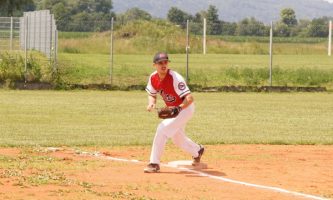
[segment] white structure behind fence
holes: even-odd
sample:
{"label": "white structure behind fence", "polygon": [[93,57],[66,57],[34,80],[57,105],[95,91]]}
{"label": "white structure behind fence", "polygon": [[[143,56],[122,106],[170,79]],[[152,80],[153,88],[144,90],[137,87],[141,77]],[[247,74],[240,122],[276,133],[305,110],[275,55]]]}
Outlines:
{"label": "white structure behind fence", "polygon": [[53,14],[50,14],[50,10],[41,10],[43,11],[25,12],[23,17],[20,20],[20,41],[21,49],[36,50],[42,52],[49,58],[55,58],[57,50],[57,29],[55,21]]}
{"label": "white structure behind fence", "polygon": [[46,55],[50,60],[56,60],[57,52],[57,46],[58,36],[56,22],[53,15],[49,10],[40,10],[42,11],[25,12],[23,17],[0,17],[0,51],[23,50],[34,50],[39,51]]}

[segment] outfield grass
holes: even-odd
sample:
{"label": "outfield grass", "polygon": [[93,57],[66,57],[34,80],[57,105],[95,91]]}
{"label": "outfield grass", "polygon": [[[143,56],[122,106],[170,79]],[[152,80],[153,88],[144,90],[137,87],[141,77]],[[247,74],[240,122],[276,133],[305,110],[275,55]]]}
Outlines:
{"label": "outfield grass", "polygon": [[[140,21],[127,24],[117,28],[114,33],[114,51],[121,54],[142,54],[153,53],[160,50],[165,50],[171,53],[185,53],[186,40],[186,31],[167,22],[154,22]],[[240,36],[207,36],[207,52],[213,54],[269,54],[269,35],[262,37]],[[110,51],[110,41],[111,35],[109,31],[98,33],[63,32],[59,34],[59,51],[70,53],[87,53],[108,54]],[[327,38],[312,38],[290,37],[273,37],[274,46],[273,51],[276,54],[304,54],[311,55],[315,54],[319,55],[323,55],[327,54]],[[190,34],[189,41],[192,53],[202,53],[202,35],[196,35]]]}
{"label": "outfield grass", "polygon": [[[60,146],[64,145],[71,146],[102,146],[125,145],[150,145],[158,122],[156,114],[145,111],[147,100],[146,92],[71,91],[14,91],[0,90],[0,146]],[[221,144],[225,143],[246,144],[333,144],[333,93],[285,93],[281,94],[273,93],[194,93],[196,104],[196,113],[194,117],[189,123],[187,129],[188,135],[196,141],[205,144]]]}
{"label": "outfield grass", "polygon": [[[275,35],[273,38],[273,42],[276,43],[297,43],[308,44],[323,43],[327,41],[327,38],[317,37],[275,37]],[[269,36],[222,36],[209,36],[209,37],[217,39],[224,40],[230,42],[242,42],[240,43],[247,42],[253,42],[264,43],[268,43],[271,41],[270,40]],[[80,33],[76,34],[79,35],[80,35]]]}
{"label": "outfield grass", "polygon": [[[269,37],[215,36],[207,36],[207,55],[202,55],[202,36],[192,34],[189,39],[190,47],[190,83],[205,86],[237,85],[258,86],[267,85],[269,77]],[[185,76],[186,56],[185,57],[186,32],[170,23],[157,20],[152,22],[142,21],[133,22],[125,25],[117,26],[114,33],[113,48],[114,53],[113,84],[119,86],[141,85],[145,83],[151,71],[152,56],[157,51],[166,51],[171,54],[171,67]],[[274,37],[273,56],[273,84],[280,86],[325,86],[333,89],[333,60],[327,56],[327,38],[288,38]],[[109,78],[111,35],[109,31],[99,33],[61,33],[59,43],[59,57],[61,78],[67,83],[110,83]]]}
{"label": "outfield grass", "polygon": [[[145,37],[130,39],[116,38],[114,42],[114,51],[121,54],[133,54],[152,53],[163,49],[173,53],[185,53],[185,48],[186,41],[185,36],[175,36],[171,35],[166,37],[160,44],[158,38]],[[207,37],[207,52],[213,54],[250,54],[265,55],[269,54],[269,37],[264,37],[260,40],[252,40],[251,38],[241,39],[238,42],[236,36],[233,40],[229,37],[222,37],[219,39]],[[91,53],[108,54],[110,51],[110,37],[108,33],[98,34],[94,36],[87,34],[82,34],[78,33],[77,35],[73,34],[64,34],[59,41],[59,51],[63,53]],[[297,54],[316,55],[325,55],[327,52],[327,41],[320,39],[317,41],[309,39],[307,40],[298,40],[294,38],[287,40],[282,40],[277,37],[274,41],[274,46],[273,53],[276,54],[293,55]],[[190,41],[191,53],[202,53],[202,37],[191,37]]]}
{"label": "outfield grass", "polygon": [[[205,86],[238,85],[268,85],[269,67],[269,55],[250,55],[228,54],[209,54],[205,55],[199,54],[191,54],[189,58],[189,71],[190,83]],[[320,86],[333,87],[333,62],[332,58],[324,55],[276,55],[273,59],[273,84],[281,86]],[[60,72],[65,82],[72,83],[109,83],[110,63],[110,56],[101,54],[75,54],[59,53],[60,66]],[[152,66],[152,55],[132,55],[114,54],[113,79],[115,85],[132,85],[145,84],[148,76],[154,69]],[[186,75],[186,54],[170,54],[171,61],[170,67],[178,71],[184,76]]]}

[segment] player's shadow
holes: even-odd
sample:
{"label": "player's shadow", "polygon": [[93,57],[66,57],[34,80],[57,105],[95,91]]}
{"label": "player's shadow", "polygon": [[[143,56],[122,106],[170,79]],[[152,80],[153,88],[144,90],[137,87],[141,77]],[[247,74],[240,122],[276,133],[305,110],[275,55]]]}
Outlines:
{"label": "player's shadow", "polygon": [[203,177],[203,175],[218,176],[226,176],[226,174],[222,172],[214,170],[212,168],[209,168],[205,169],[200,169],[192,170],[199,173],[203,173],[201,174],[193,173],[186,176],[195,177]]}
{"label": "player's shadow", "polygon": [[191,169],[191,171],[183,170],[179,169],[180,171],[175,172],[165,171],[163,171],[159,173],[174,174],[179,174],[184,175],[188,177],[204,177],[205,175],[216,176],[226,176],[226,174],[222,172],[214,170],[211,168],[208,168],[204,169]]}

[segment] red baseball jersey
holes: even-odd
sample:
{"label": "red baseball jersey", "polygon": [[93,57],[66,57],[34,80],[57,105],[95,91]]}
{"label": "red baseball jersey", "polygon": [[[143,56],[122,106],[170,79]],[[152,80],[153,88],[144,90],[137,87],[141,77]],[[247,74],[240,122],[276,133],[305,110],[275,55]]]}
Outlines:
{"label": "red baseball jersey", "polygon": [[178,106],[182,103],[185,96],[190,93],[190,91],[186,83],[181,75],[174,71],[169,69],[165,78],[161,81],[158,75],[157,71],[154,72],[150,75],[146,89],[146,90],[150,96],[156,96],[159,92],[162,97],[164,101],[167,106]]}

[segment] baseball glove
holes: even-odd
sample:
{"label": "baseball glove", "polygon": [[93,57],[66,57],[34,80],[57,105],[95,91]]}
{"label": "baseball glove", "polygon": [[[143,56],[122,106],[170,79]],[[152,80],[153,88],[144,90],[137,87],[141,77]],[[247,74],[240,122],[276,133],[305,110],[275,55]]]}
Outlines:
{"label": "baseball glove", "polygon": [[178,107],[166,107],[159,109],[158,108],[157,114],[158,112],[158,117],[162,119],[173,118],[174,118],[178,115],[181,110],[181,107],[177,106]]}

